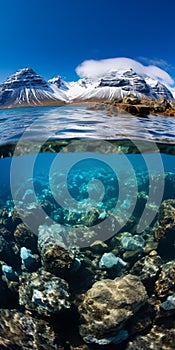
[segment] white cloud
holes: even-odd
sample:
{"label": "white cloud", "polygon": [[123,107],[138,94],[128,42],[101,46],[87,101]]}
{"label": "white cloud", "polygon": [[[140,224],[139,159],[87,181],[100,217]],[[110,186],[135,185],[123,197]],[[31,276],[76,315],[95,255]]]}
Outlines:
{"label": "white cloud", "polygon": [[171,85],[174,84],[174,81],[168,73],[164,70],[154,65],[144,65],[141,63],[135,60],[128,58],[123,57],[119,57],[117,58],[106,59],[100,60],[87,60],[81,63],[76,69],[76,73],[81,77],[86,77],[93,78],[101,76],[112,71],[114,71],[118,69],[128,69],[132,68],[135,72],[141,75],[146,75],[154,79],[156,79],[167,85]]}

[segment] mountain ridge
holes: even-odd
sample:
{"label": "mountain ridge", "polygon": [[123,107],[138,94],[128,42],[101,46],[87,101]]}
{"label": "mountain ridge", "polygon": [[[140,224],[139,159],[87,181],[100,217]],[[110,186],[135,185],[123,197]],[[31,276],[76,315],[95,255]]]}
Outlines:
{"label": "mountain ridge", "polygon": [[155,99],[164,98],[168,100],[174,100],[173,92],[159,81],[152,78],[146,75],[137,73],[131,68],[123,70],[114,70],[96,78],[82,78],[75,82],[66,82],[59,75],[47,81],[30,68],[26,67],[17,71],[0,84],[0,108],[10,108],[17,107],[53,105],[59,106],[72,103],[94,101],[112,100],[118,98],[122,98],[131,94],[140,98],[144,98],[146,97]]}
{"label": "mountain ridge", "polygon": [[67,99],[66,95],[54,85],[52,85],[41,77],[41,76],[34,72],[32,68],[27,67],[22,69],[18,70],[4,81],[0,86],[0,106],[8,107],[10,106],[37,105],[41,105],[44,103],[53,103],[58,101],[63,105]]}

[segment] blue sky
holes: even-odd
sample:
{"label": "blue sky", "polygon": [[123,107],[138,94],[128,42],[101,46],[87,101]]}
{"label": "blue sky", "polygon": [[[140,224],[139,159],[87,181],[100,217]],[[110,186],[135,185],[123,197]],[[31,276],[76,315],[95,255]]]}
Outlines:
{"label": "blue sky", "polygon": [[118,57],[129,57],[140,61],[145,64],[155,64],[169,72],[175,80],[175,56],[174,41],[175,29],[174,25],[175,1],[171,0],[148,0],[144,1],[136,0],[85,0],[1,0],[0,5],[0,82],[16,70],[27,66],[31,67],[41,75],[48,79],[56,75],[60,75],[67,80],[74,80],[78,78],[75,71],[76,67],[85,60],[93,59],[97,60]]}

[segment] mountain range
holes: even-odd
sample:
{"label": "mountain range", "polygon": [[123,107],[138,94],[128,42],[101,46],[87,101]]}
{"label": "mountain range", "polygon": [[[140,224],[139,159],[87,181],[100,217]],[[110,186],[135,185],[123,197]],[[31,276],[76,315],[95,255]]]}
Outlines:
{"label": "mountain range", "polygon": [[174,100],[173,92],[161,82],[146,75],[140,75],[130,68],[127,70],[117,70],[117,69],[97,78],[84,78],[74,82],[66,82],[59,76],[53,78],[48,81],[44,80],[41,76],[36,73],[30,68],[24,68],[17,71],[5,80],[0,86],[0,108],[7,108],[33,106],[55,106],[81,102],[110,100],[132,94],[141,98],[147,97],[156,99],[163,98],[170,100]]}

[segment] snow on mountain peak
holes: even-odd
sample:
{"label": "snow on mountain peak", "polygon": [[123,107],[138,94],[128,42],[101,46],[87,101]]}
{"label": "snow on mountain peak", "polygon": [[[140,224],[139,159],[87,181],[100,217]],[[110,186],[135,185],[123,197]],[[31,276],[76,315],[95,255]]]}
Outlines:
{"label": "snow on mountain peak", "polygon": [[89,78],[101,77],[116,70],[119,71],[132,69],[134,72],[143,77],[148,76],[154,79],[156,79],[163,83],[171,86],[174,82],[171,76],[164,70],[156,66],[150,65],[145,65],[133,59],[124,57],[118,57],[116,58],[111,58],[99,60],[87,60],[78,65],[76,69],[76,73],[78,74],[80,78],[88,77]]}
{"label": "snow on mountain peak", "polygon": [[0,86],[0,106],[2,105],[6,106],[7,105],[40,105],[44,103],[49,104],[54,102],[56,103],[61,101],[62,105],[67,100],[67,96],[55,86],[52,86],[39,75],[32,70],[34,69],[28,68],[24,68],[19,70],[18,70],[4,81]]}
{"label": "snow on mountain peak", "polygon": [[50,84],[54,84],[59,88],[63,90],[68,90],[68,83],[65,82],[61,77],[62,76],[57,75],[59,76],[57,76],[53,78],[48,80],[48,81]]}
{"label": "snow on mountain peak", "polygon": [[131,68],[124,69],[116,69],[106,73],[101,76],[90,78],[81,78],[78,82],[71,86],[69,93],[69,97],[73,100],[85,100],[112,99],[125,96],[129,94],[133,94],[141,98],[145,97],[158,98],[162,97],[169,99],[173,99],[171,91],[164,85],[157,80],[149,77],[144,74],[138,74]]}
{"label": "snow on mountain peak", "polygon": [[40,76],[33,71],[33,69],[29,68],[24,68],[19,70],[18,70],[4,81],[0,86],[1,87],[3,87],[3,89],[14,89],[22,87],[23,88],[27,88],[38,87],[47,88],[49,87],[46,81]]}
{"label": "snow on mountain peak", "polygon": [[149,97],[154,98],[158,98],[162,97],[168,99],[173,99],[173,95],[166,85],[161,83],[158,79],[151,77],[146,74],[140,74],[131,67],[120,67],[117,69],[112,69],[100,76],[82,78],[75,82],[65,82],[59,75],[49,80],[48,82],[30,68],[24,68],[17,71],[4,81],[0,86],[0,106],[7,107],[5,106],[50,105],[61,105],[65,103],[82,101],[89,101],[108,100],[123,97],[127,95],[132,94],[141,98]]}

